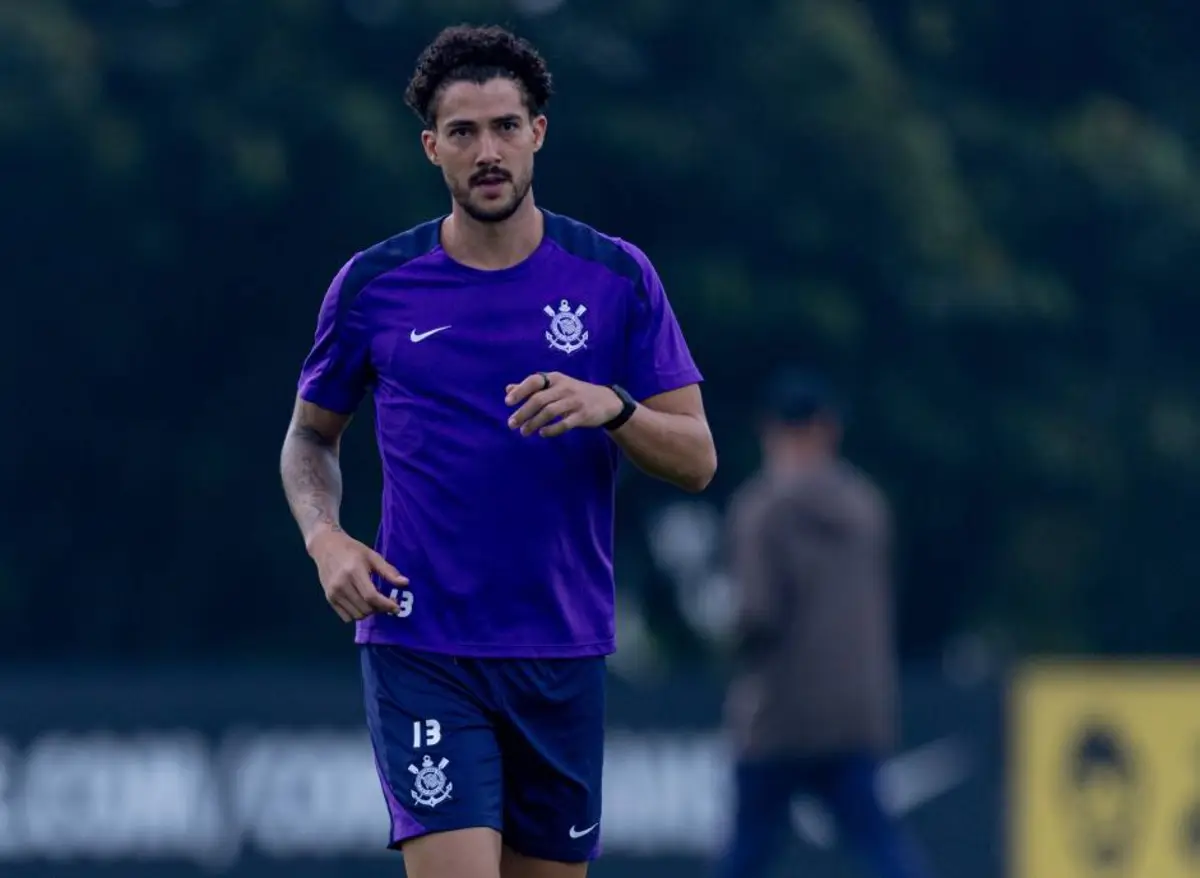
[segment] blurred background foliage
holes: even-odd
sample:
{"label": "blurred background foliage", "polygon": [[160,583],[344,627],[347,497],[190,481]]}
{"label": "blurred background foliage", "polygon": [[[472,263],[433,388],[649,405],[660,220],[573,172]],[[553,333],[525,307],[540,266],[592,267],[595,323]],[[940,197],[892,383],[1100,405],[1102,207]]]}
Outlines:
{"label": "blurred background foliage", "polygon": [[[791,360],[828,371],[854,404],[848,452],[889,491],[900,526],[901,644],[908,659],[935,656],[965,633],[1008,651],[1200,651],[1200,541],[1189,535],[1200,497],[1199,182],[1200,73],[1183,37],[1200,26],[1200,10],[1181,4],[1049,4],[1025,0],[609,0],[601,4],[472,0],[11,0],[0,4],[0,150],[7,365],[0,378],[12,414],[1,460],[9,510],[0,543],[0,651],[11,659],[82,658],[113,661],[264,657],[318,661],[344,653],[348,633],[326,609],[277,482],[278,451],[324,286],[349,254],[447,208],[441,177],[425,163],[401,95],[418,50],[444,25],[465,20],[507,23],[539,44],[557,77],[548,148],[538,157],[538,202],[638,243],[658,265],[702,370],[722,468],[706,500],[718,507],[756,464],[753,399],[770,367]],[[677,495],[640,477],[621,485],[620,574],[623,606],[640,610],[665,656],[683,663],[706,654],[648,544],[653,514]],[[377,517],[379,475],[365,409],[346,448],[348,527],[369,540]]]}

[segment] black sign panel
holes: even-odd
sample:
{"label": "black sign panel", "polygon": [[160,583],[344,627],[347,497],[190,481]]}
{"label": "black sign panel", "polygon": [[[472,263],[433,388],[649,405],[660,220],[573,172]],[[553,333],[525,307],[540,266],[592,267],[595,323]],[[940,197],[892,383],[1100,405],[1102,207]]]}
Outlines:
{"label": "black sign panel", "polygon": [[[328,878],[392,878],[403,873],[399,855],[385,850],[387,816],[365,733],[358,677],[291,669],[251,671],[240,669],[153,673],[31,674],[0,678],[0,873],[15,878]],[[690,878],[703,873],[721,845],[730,808],[729,763],[718,727],[720,689],[710,680],[680,677],[642,688],[612,681],[602,832],[606,854],[591,872],[599,878]],[[1000,688],[990,685],[963,692],[931,677],[911,675],[906,684],[904,744],[883,773],[883,794],[917,833],[939,873],[998,878],[1001,873],[999,801],[1002,777]],[[798,843],[788,856],[795,865],[843,875],[835,828],[815,802],[797,800],[793,815]]]}

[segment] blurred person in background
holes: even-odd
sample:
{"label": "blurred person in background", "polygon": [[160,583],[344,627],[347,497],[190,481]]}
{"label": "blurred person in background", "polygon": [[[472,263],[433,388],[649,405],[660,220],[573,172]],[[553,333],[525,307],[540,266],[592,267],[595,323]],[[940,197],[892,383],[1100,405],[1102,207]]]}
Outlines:
{"label": "blurred person in background", "polygon": [[877,487],[840,455],[844,416],[840,402],[824,379],[786,368],[768,384],[760,413],[761,467],[731,498],[728,525],[736,611],[733,640],[737,667],[727,698],[727,720],[734,744],[736,805],[731,838],[717,870],[720,878],[758,878],[766,874],[790,837],[791,801],[799,794],[813,795],[830,811],[842,836],[880,878],[923,878],[928,872],[915,846],[880,802],[877,779],[882,759],[894,742],[898,675],[893,644],[889,559],[890,523],[885,500]]}
{"label": "blurred person in background", "polygon": [[[281,461],[284,487],[329,602],[343,621],[356,621],[369,731],[392,823],[389,847],[401,849],[409,878],[580,878],[600,849],[606,658],[614,650],[613,507],[617,466],[622,455],[653,476],[690,491],[701,491],[713,476],[717,458],[701,402],[700,378],[654,267],[637,247],[535,206],[532,189],[534,156],[544,143],[551,76],[535,48],[501,28],[460,26],[444,30],[421,55],[405,98],[422,122],[424,155],[441,171],[451,194],[451,212],[357,253],[336,276],[320,310],[315,342],[305,362]],[[382,522],[374,549],[352,538],[340,526],[339,439],[368,390],[373,390],[384,483]]]}

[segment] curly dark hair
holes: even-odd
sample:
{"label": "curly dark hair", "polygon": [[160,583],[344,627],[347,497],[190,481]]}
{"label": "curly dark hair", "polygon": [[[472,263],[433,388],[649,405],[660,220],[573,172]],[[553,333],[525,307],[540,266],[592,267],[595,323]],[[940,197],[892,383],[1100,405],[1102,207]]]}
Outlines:
{"label": "curly dark hair", "polygon": [[436,119],[437,98],[441,89],[452,82],[465,81],[481,84],[497,77],[505,77],[513,80],[521,86],[528,109],[533,116],[543,111],[552,94],[552,79],[544,60],[531,43],[498,26],[481,26],[459,25],[444,29],[421,53],[405,94],[405,101],[427,127],[433,127]]}

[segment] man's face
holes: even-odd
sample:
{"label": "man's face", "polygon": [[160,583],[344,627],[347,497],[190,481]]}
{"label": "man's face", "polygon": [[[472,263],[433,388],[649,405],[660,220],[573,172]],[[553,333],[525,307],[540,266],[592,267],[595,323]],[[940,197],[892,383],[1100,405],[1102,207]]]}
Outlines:
{"label": "man's face", "polygon": [[1097,869],[1118,867],[1127,861],[1138,830],[1138,815],[1144,805],[1131,754],[1124,742],[1106,729],[1101,729],[1092,739],[1086,738],[1076,754],[1067,779],[1067,802],[1075,843],[1080,851]]}
{"label": "man's face", "polygon": [[441,168],[452,197],[474,219],[484,222],[501,222],[514,214],[532,186],[534,153],[541,147],[547,122],[544,116],[530,117],[519,85],[509,78],[497,77],[483,84],[461,81],[451,83],[442,90],[438,103],[435,130],[422,132],[423,145],[430,160]]}
{"label": "man's face", "polygon": [[839,422],[831,416],[819,415],[802,424],[792,424],[768,419],[760,428],[763,451],[768,459],[781,461],[793,459],[799,456],[811,457],[832,455],[837,452],[842,431]]}

